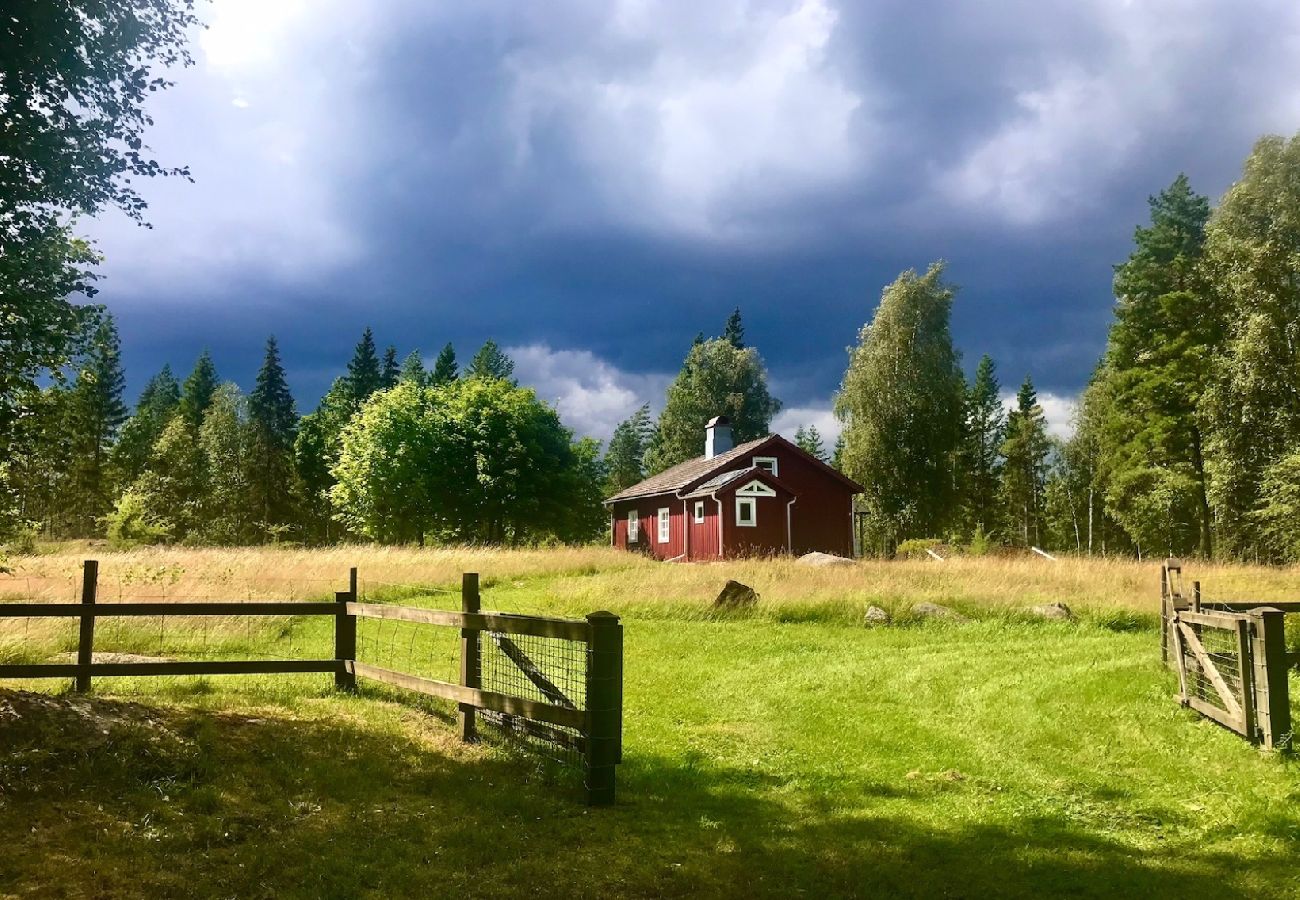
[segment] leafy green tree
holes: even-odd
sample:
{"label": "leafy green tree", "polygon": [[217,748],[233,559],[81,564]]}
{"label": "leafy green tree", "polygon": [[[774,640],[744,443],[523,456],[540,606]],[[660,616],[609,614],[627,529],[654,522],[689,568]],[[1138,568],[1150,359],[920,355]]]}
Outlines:
{"label": "leafy green tree", "polygon": [[891,555],[902,539],[941,535],[956,517],[955,462],[962,434],[963,382],[949,328],[954,289],[943,281],[944,264],[934,262],[922,277],[910,269],[885,288],[872,322],[862,327],[858,345],[850,350],[850,360],[836,403],[836,413],[844,424],[843,472],[865,486],[860,502],[866,514],[867,542],[883,555]]}
{"label": "leafy green tree", "polygon": [[248,501],[262,540],[280,533],[296,521],[294,454],[298,420],[297,412],[280,357],[276,340],[273,335],[267,339],[264,360],[247,404],[248,427],[247,467]]}
{"label": "leafy green tree", "polygon": [[403,383],[369,401],[344,431],[342,451],[334,468],[336,484],[329,494],[346,526],[379,541],[395,542],[427,539],[514,544],[550,535],[563,540],[574,539],[575,509],[599,494],[599,482],[587,485],[597,470],[583,472],[582,458],[554,410],[539,401],[532,390],[515,387],[501,378],[473,377],[430,388]]}
{"label": "leafy green tree", "polygon": [[380,383],[381,389],[388,389],[396,385],[401,375],[401,368],[397,361],[397,353],[396,348],[390,345],[386,349],[381,366]]}
{"label": "leafy green tree", "polygon": [[203,476],[199,498],[199,535],[203,542],[230,545],[244,543],[252,539],[254,510],[249,491],[247,439],[247,404],[237,386],[231,382],[218,386],[200,429],[198,442]]}
{"label": "leafy green tree", "polygon": [[617,425],[611,437],[605,459],[606,476],[605,491],[610,495],[615,494],[643,480],[645,476],[645,455],[654,431],[648,404],[643,404],[628,418]]}
{"label": "leafy green tree", "polygon": [[205,349],[197,360],[193,370],[183,383],[179,407],[180,416],[190,428],[197,433],[218,386],[219,382],[216,368],[209,351]]}
{"label": "leafy green tree", "polygon": [[294,467],[298,477],[297,486],[300,493],[297,504],[308,539],[315,542],[329,541],[337,537],[329,494],[335,482],[332,470],[338,458],[342,443],[342,431],[361,405],[353,397],[352,387],[345,376],[336,380],[313,412],[300,420],[294,447]]}
{"label": "leafy green tree", "polygon": [[1007,417],[1006,437],[1001,449],[1005,462],[1002,470],[1001,493],[1013,540],[1021,546],[1038,546],[1042,545],[1044,500],[1050,443],[1046,429],[1046,421],[1030,377],[1026,377],[1017,394],[1015,407]]}
{"label": "leafy green tree", "polygon": [[744,331],[740,310],[737,306],[728,318],[724,328],[722,338],[738,350],[745,350]]}
{"label": "leafy green tree", "polygon": [[1005,438],[1006,418],[1000,397],[1000,389],[994,361],[985,354],[978,363],[974,379],[965,396],[965,425],[959,462],[961,472],[963,523],[969,534],[978,530],[986,535],[995,533],[1001,525],[999,495],[1002,444]]}
{"label": "leafy green tree", "polygon": [[165,427],[180,406],[180,387],[168,364],[164,368],[147,382],[137,401],[134,413],[124,424],[113,450],[113,464],[122,484],[130,485],[144,472],[153,448]]}
{"label": "leafy green tree", "polygon": [[1255,526],[1259,529],[1263,551],[1266,558],[1294,561],[1300,558],[1300,450],[1285,455],[1266,469],[1260,487],[1260,500],[1252,515]]}
{"label": "leafy green tree", "polygon": [[781,402],[770,395],[764,366],[756,348],[738,349],[725,339],[714,339],[692,345],[680,372],[668,389],[665,407],[661,414],[646,457],[646,467],[651,474],[703,455],[705,426],[715,416],[724,415],[730,418],[733,438],[738,443],[766,436],[770,431],[771,418],[781,409]]}
{"label": "leafy green tree", "polygon": [[197,436],[182,416],[175,416],[167,424],[152,452],[150,462],[145,471],[128,490],[132,500],[126,501],[126,493],[118,500],[117,513],[122,513],[124,502],[137,503],[150,512],[150,520],[155,527],[175,540],[182,541],[200,538],[204,517],[204,505],[207,494],[207,469]]}
{"label": "leafy green tree", "polygon": [[414,350],[404,359],[397,382],[406,382],[421,386],[425,384],[429,376],[425,369],[420,351]]}
{"label": "leafy green tree", "polygon": [[110,468],[111,450],[119,429],[128,416],[122,397],[124,384],[118,333],[110,313],[96,308],[77,368],[76,379],[68,395],[64,430],[70,451],[71,460],[69,504],[70,508],[69,524],[71,535],[86,537],[99,533],[99,520],[111,509],[114,492],[114,481]]}
{"label": "leafy green tree", "polygon": [[1213,524],[1204,451],[1208,418],[1203,407],[1215,359],[1225,339],[1223,317],[1200,270],[1209,206],[1207,199],[1193,192],[1182,174],[1167,188],[1150,199],[1151,225],[1135,229],[1134,250],[1126,262],[1116,267],[1115,292],[1118,300],[1104,361],[1090,389],[1101,463],[1105,473],[1107,508],[1140,546],[1176,555],[1197,551],[1208,557],[1213,549]]}
{"label": "leafy green tree", "polygon": [[458,368],[454,346],[449,342],[442,349],[436,358],[434,367],[429,376],[429,383],[433,385],[445,384],[455,380],[458,376]]}
{"label": "leafy green tree", "polygon": [[1266,496],[1262,491],[1269,473],[1300,445],[1300,280],[1296,276],[1300,247],[1300,138],[1265,137],[1257,143],[1245,164],[1242,178],[1227,191],[1206,230],[1205,267],[1226,324],[1226,337],[1215,364],[1213,383],[1206,400],[1213,431],[1207,445],[1212,501],[1219,530],[1219,541],[1226,554],[1241,557],[1262,555],[1273,542],[1256,510],[1275,508],[1276,495]]}
{"label": "leafy green tree", "polygon": [[514,384],[513,374],[515,364],[493,340],[488,339],[472,359],[465,372],[466,378],[499,379]]}
{"label": "leafy green tree", "polygon": [[356,347],[352,358],[348,364],[345,379],[352,400],[357,404],[362,403],[374,393],[383,387],[383,374],[372,330],[367,327]]}
{"label": "leafy green tree", "polygon": [[[94,295],[92,268],[99,258],[66,228],[68,219],[114,207],[141,221],[146,204],[135,189],[142,177],[164,174],[188,175],[184,169],[166,169],[146,155],[142,138],[151,121],[144,107],[147,96],[171,84],[153,69],[176,69],[191,63],[184,42],[196,23],[191,0],[67,0],[61,3],[7,3],[0,21],[0,358],[0,460],[10,460],[17,423],[39,399],[37,384],[40,376],[66,363],[83,324],[72,298],[78,293]],[[0,496],[7,490],[0,472]]]}
{"label": "leafy green tree", "polygon": [[821,436],[815,425],[810,425],[806,427],[800,426],[796,431],[794,443],[803,450],[821,461],[826,462],[827,456]]}

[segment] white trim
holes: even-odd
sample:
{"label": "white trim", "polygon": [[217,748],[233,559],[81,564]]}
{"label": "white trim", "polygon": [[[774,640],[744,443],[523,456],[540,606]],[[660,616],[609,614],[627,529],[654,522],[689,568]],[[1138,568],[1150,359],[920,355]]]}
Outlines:
{"label": "white trim", "polygon": [[628,510],[627,517],[627,542],[630,544],[639,541],[639,513],[637,509]]}
{"label": "white trim", "polygon": [[695,524],[700,524],[704,523],[706,519],[705,512],[705,500],[695,500],[693,514],[693,520]]}
{"label": "white trim", "polygon": [[[777,457],[769,456],[756,456],[752,458],[752,466],[763,468],[775,477],[779,477],[779,473],[778,469],[779,465]],[[771,466],[769,469],[765,464],[770,462]]]}
{"label": "white trim", "polygon": [[[753,497],[738,497],[736,499],[736,525],[739,527],[756,527],[757,507],[757,499]],[[741,509],[748,505],[750,512],[749,521],[743,521],[741,514]]]}
{"label": "white trim", "polygon": [[671,528],[671,511],[669,507],[662,507],[657,510],[657,533],[658,543],[663,544],[670,542]]}
{"label": "white trim", "polygon": [[776,491],[769,486],[755,479],[735,492],[739,496],[757,496],[772,497],[776,496]]}

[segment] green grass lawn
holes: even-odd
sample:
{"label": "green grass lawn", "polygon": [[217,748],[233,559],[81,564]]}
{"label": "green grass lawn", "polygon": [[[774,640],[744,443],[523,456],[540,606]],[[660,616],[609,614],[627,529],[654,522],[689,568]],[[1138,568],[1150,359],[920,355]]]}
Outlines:
{"label": "green grass lawn", "polygon": [[[625,753],[615,808],[586,809],[575,777],[502,745],[463,747],[453,737],[453,707],[369,686],[357,696],[337,695],[326,677],[99,680],[90,699],[0,693],[0,897],[202,896],[227,897],[551,896],[1116,896],[1243,897],[1300,896],[1300,770],[1290,758],[1262,752],[1173,703],[1175,677],[1161,668],[1154,631],[995,619],[870,630],[837,620],[786,622],[771,616],[709,620],[658,606],[643,617],[630,605],[625,613]],[[325,623],[302,623],[206,644],[216,656],[326,641]],[[520,582],[485,597],[485,606],[531,611],[543,605],[540,585]],[[451,643],[419,649],[428,673],[446,678],[452,665]],[[140,634],[133,650],[146,651],[152,639]]]}

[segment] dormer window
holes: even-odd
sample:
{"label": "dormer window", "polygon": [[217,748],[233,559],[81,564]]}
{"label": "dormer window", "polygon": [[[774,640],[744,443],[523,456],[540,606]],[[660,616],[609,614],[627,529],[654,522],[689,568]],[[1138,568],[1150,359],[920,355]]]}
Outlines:
{"label": "dormer window", "polygon": [[774,457],[765,457],[755,456],[752,461],[753,466],[764,469],[775,477],[779,475],[778,468],[778,460]]}

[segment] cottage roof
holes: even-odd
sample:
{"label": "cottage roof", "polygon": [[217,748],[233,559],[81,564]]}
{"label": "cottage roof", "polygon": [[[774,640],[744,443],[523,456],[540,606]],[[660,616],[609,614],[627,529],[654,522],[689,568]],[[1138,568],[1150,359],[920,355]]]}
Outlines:
{"label": "cottage roof", "polygon": [[608,498],[605,502],[609,502],[677,491],[708,475],[712,471],[733,461],[756,449],[774,436],[770,435],[741,444],[710,459],[702,456],[679,464],[646,479]]}

